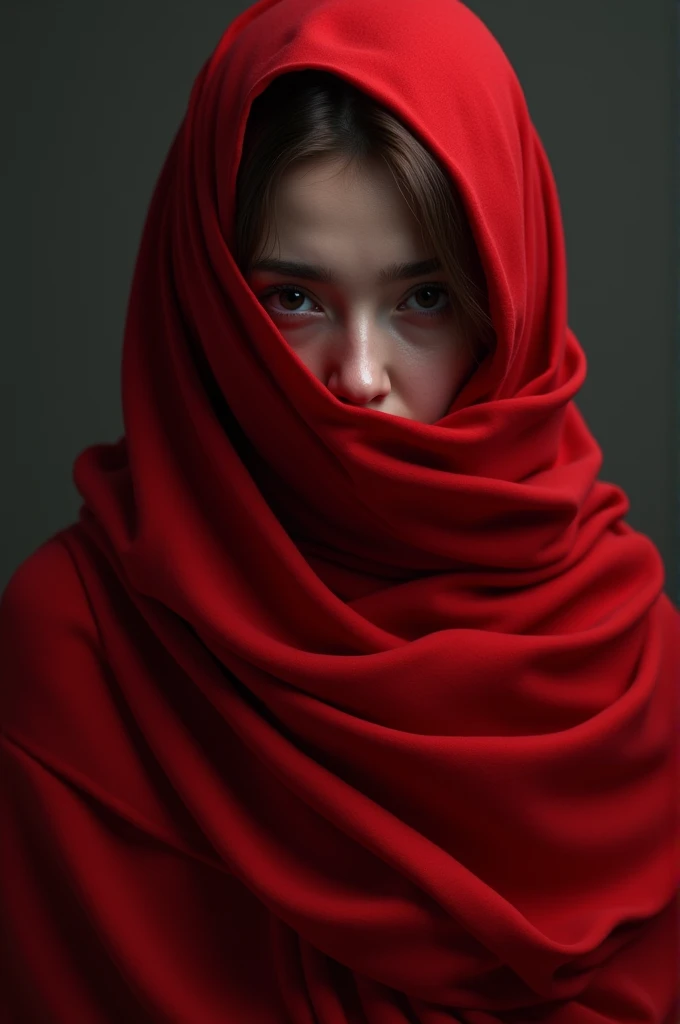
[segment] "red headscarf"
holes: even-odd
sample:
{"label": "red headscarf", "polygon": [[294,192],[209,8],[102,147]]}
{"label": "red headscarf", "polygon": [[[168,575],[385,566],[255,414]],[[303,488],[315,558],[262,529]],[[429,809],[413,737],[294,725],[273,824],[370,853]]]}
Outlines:
{"label": "red headscarf", "polygon": [[[54,1022],[155,1021],[318,1024],[529,1024],[671,1024],[678,994],[680,615],[664,592],[663,565],[654,544],[623,521],[630,505],[620,488],[597,480],[603,458],[573,400],[586,376],[585,355],[567,324],[565,246],[555,183],[516,76],[498,44],[479,19],[457,0],[262,0],[236,18],[199,74],[153,196],[136,266],[125,331],[123,367],[124,439],[80,454],[74,478],[84,501],[80,522],[59,535],[79,582],[42,556],[45,587],[62,572],[39,655],[17,644],[7,733],[16,808],[9,814],[7,913],[14,927],[14,972],[32,982],[20,996]],[[486,275],[497,344],[438,423],[429,425],[342,404],[297,359],[245,281],[231,256],[236,176],[250,104],[277,75],[302,68],[326,69],[352,82],[396,114],[444,165],[463,199]],[[5,612],[6,637],[21,630],[19,582]]]}

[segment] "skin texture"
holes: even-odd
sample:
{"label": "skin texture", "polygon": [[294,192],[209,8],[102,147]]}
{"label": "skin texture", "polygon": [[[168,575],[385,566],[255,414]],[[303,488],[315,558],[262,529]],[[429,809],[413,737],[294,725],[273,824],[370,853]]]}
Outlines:
{"label": "skin texture", "polygon": [[252,265],[247,275],[248,283],[292,350],[338,400],[424,423],[434,423],[446,414],[455,396],[476,367],[471,347],[456,329],[446,275],[439,269],[389,283],[379,281],[379,271],[393,263],[435,259],[423,241],[418,223],[386,167],[370,164],[346,166],[340,158],[323,156],[289,168],[275,194],[273,222],[268,227],[263,251],[272,258],[330,267],[336,280],[330,283]]}

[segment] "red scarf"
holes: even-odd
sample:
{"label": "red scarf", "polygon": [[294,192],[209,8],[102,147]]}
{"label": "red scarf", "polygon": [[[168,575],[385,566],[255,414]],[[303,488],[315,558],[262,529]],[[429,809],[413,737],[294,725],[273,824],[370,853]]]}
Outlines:
{"label": "red scarf", "polygon": [[[8,719],[16,792],[42,815],[41,849],[57,849],[82,917],[50,948],[48,912],[27,882],[29,838],[11,849],[10,917],[28,912],[36,928],[14,955],[51,1022],[155,1021],[318,1024],[529,1024],[671,1024],[678,991],[680,616],[664,591],[663,565],[654,544],[623,521],[630,504],[620,488],[598,480],[602,454],[573,401],[585,379],[586,357],[567,324],[565,246],[555,183],[516,76],[498,44],[477,17],[455,0],[263,0],[236,18],[199,74],[153,196],[137,261],[125,330],[123,366],[124,439],[83,451],[73,471],[84,502],[80,522],[62,533],[96,632],[98,675],[66,660],[55,630],[45,632],[43,666],[54,665],[80,725],[34,698]],[[485,271],[497,344],[436,426],[341,404],[296,358],[242,277],[230,253],[237,169],[249,106],[274,77],[302,67],[324,68],[352,81],[411,127],[449,171],[464,202]]]}

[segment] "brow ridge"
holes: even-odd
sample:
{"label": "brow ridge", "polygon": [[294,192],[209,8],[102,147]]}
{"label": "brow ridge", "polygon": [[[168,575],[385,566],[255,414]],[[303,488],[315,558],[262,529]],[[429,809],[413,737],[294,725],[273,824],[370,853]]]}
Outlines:
{"label": "brow ridge", "polygon": [[[328,267],[310,264],[304,262],[267,258],[256,261],[252,265],[251,270],[269,271],[279,273],[283,275],[330,284],[337,284],[337,279],[333,271]],[[378,284],[388,284],[400,280],[404,280],[441,270],[440,262],[436,257],[420,261],[395,263],[382,268],[378,275]]]}

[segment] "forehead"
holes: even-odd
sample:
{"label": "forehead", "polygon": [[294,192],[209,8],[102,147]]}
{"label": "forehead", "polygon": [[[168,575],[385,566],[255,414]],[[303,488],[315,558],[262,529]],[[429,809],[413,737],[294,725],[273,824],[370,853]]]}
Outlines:
{"label": "forehead", "polygon": [[390,173],[385,167],[370,164],[345,166],[343,159],[325,157],[290,168],[281,179],[273,195],[273,222],[269,227],[270,236],[277,236],[282,246],[295,246],[297,259],[311,259],[311,252],[323,247],[325,253],[324,262],[328,260],[328,250],[340,257],[343,249],[361,248],[367,256],[373,253],[384,262],[386,250],[392,250],[391,262],[425,257],[419,224]]}

